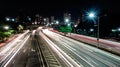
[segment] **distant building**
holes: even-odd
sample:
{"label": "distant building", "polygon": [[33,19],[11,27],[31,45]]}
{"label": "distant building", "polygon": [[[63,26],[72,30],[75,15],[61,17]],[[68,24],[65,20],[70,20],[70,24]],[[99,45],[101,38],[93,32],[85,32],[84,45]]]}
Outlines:
{"label": "distant building", "polygon": [[70,23],[71,19],[71,14],[69,13],[64,13],[64,21],[66,25],[66,18]]}
{"label": "distant building", "polygon": [[80,18],[78,18],[76,24],[78,25],[80,22]]}
{"label": "distant building", "polygon": [[46,21],[48,24],[49,22],[49,18],[47,16]]}
{"label": "distant building", "polygon": [[55,23],[55,19],[54,16],[51,16],[51,23]]}

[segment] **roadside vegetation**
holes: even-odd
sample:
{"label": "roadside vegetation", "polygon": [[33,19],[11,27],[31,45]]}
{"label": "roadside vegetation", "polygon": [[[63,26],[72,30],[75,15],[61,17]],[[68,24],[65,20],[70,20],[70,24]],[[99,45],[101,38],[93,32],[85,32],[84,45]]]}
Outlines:
{"label": "roadside vegetation", "polygon": [[10,28],[9,29],[5,29],[1,27],[0,34],[0,43],[3,42],[7,41],[9,37],[10,37],[18,33],[21,33],[23,30],[24,29],[22,25],[20,25],[16,28],[18,29],[14,29]]}

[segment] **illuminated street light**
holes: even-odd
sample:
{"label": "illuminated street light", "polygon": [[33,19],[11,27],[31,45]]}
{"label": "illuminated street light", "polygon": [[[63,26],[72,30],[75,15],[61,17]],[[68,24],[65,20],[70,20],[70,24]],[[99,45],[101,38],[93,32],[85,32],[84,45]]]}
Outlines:
{"label": "illuminated street light", "polygon": [[89,16],[90,18],[94,18],[95,17],[94,13],[90,13]]}
{"label": "illuminated street light", "polygon": [[10,18],[6,17],[6,21],[10,21]]}
{"label": "illuminated street light", "polygon": [[46,21],[46,18],[44,18],[44,21]]}
{"label": "illuminated street light", "polygon": [[118,31],[120,31],[120,28],[118,28]]}
{"label": "illuminated street light", "polygon": [[[99,16],[97,16],[97,36],[98,48],[99,46]],[[89,17],[92,18],[96,17],[95,16],[95,14],[93,13],[89,13]]]}
{"label": "illuminated street light", "polygon": [[53,22],[50,24],[55,24]]}
{"label": "illuminated street light", "polygon": [[9,29],[9,26],[4,26],[4,29],[7,30]]}
{"label": "illuminated street light", "polygon": [[113,32],[114,32],[118,31],[115,29],[110,30]]}
{"label": "illuminated street light", "polygon": [[68,23],[69,21],[69,19],[65,19],[65,22]]}
{"label": "illuminated street light", "polygon": [[75,24],[74,27],[77,27],[77,24]]}
{"label": "illuminated street light", "polygon": [[14,19],[10,19],[14,22],[16,20]]}
{"label": "illuminated street light", "polygon": [[70,26],[70,23],[66,24],[69,26]]}
{"label": "illuminated street light", "polygon": [[95,31],[93,30],[95,29],[90,29],[91,32]]}
{"label": "illuminated street light", "polygon": [[59,21],[56,21],[56,24],[59,24]]}
{"label": "illuminated street light", "polygon": [[31,21],[31,18],[29,16],[28,20]]}

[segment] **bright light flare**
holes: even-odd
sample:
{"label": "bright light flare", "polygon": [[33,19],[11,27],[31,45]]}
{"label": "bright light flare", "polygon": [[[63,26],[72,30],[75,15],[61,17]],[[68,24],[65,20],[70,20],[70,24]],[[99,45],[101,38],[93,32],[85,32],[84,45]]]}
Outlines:
{"label": "bright light flare", "polygon": [[42,20],[46,21],[48,19],[45,18]]}
{"label": "bright light flare", "polygon": [[73,26],[75,27],[79,26],[77,25],[77,24]]}
{"label": "bright light flare", "polygon": [[68,24],[69,27],[71,24]]}
{"label": "bright light flare", "polygon": [[9,19],[7,16],[6,21],[10,21],[10,17]]}
{"label": "bright light flare", "polygon": [[53,22],[50,24],[55,24]]}
{"label": "bright light flare", "polygon": [[69,22],[69,19],[65,19],[65,22]]}
{"label": "bright light flare", "polygon": [[29,21],[31,21],[31,18],[28,18]]}
{"label": "bright light flare", "polygon": [[14,22],[16,20],[14,19],[10,19]]}
{"label": "bright light flare", "polygon": [[9,29],[9,26],[5,26],[4,29],[7,30]]}
{"label": "bright light flare", "polygon": [[90,29],[91,32],[95,31],[93,30],[95,29]]}
{"label": "bright light flare", "polygon": [[59,24],[59,21],[56,21],[56,24]]}
{"label": "bright light flare", "polygon": [[89,16],[91,18],[95,17],[94,13],[90,13]]}
{"label": "bright light flare", "polygon": [[118,28],[118,31],[120,31],[120,28]]}

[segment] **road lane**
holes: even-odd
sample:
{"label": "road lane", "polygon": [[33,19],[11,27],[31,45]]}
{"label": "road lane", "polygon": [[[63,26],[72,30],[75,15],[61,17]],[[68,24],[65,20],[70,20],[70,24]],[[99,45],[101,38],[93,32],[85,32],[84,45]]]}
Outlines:
{"label": "road lane", "polygon": [[1,55],[0,60],[0,66],[3,66],[10,62],[11,60],[15,55],[15,53],[16,55],[19,50],[24,44],[21,45],[21,43],[24,43],[24,40],[25,42],[28,37],[29,39],[29,35],[26,34],[30,31],[28,29],[27,31],[20,35],[15,39],[4,46],[0,48],[0,57]]}
{"label": "road lane", "polygon": [[109,53],[102,50],[100,50],[94,47],[90,46],[86,44],[84,44],[80,42],[76,41],[72,39],[70,39],[66,37],[60,35],[49,31],[47,29],[46,31],[42,31],[47,35],[48,35],[53,42],[63,50],[76,61],[86,67],[90,67],[88,66],[95,67],[111,67],[109,66],[114,67],[119,67],[120,65],[120,57],[117,56]]}
{"label": "road lane", "polygon": [[[103,49],[112,53],[116,54],[120,56],[120,43],[118,42],[107,40],[103,39],[99,39],[99,43],[97,40],[97,38],[88,36],[81,35],[73,33],[68,33],[66,36],[74,39],[82,42],[87,43],[90,45],[97,47],[101,49]],[[57,33],[58,33],[62,35],[64,35],[64,33],[56,31],[57,30],[50,30]]]}
{"label": "road lane", "polygon": [[[70,58],[71,58],[44,35],[41,33],[40,35],[41,35],[42,38],[43,38],[48,44],[52,51],[53,50],[53,52],[55,52],[55,54],[57,54],[59,56],[58,58],[60,58],[62,60],[62,63],[61,64],[64,64],[65,63],[65,65],[67,65],[67,66],[65,66],[65,67],[82,67],[78,64],[76,62],[75,63],[73,59]],[[64,66],[63,67],[64,67]]]}
{"label": "road lane", "polygon": [[22,46],[20,47],[21,46],[16,47],[17,49],[15,50],[18,50],[14,52],[17,53],[13,56],[14,57],[10,59],[12,60],[7,60],[11,62],[7,62],[7,64],[5,64],[5,67],[38,67],[42,66],[41,63],[41,61],[39,59],[38,53],[39,54],[37,47],[39,47],[37,45],[38,41],[37,43],[35,38],[33,39],[34,38],[30,38],[30,34],[29,36],[26,40],[22,40],[24,41],[20,44]]}
{"label": "road lane", "polygon": [[24,40],[18,45],[20,46],[15,47],[13,51],[11,51],[13,52],[9,54],[11,55],[8,55],[6,59],[4,61],[2,65],[2,66],[7,67],[16,67],[14,66],[17,61],[18,60],[19,60],[20,55],[21,57],[22,52],[20,52],[22,47],[24,46],[27,41],[29,37],[29,35],[28,35],[24,38],[26,39],[22,39]]}
{"label": "road lane", "polygon": [[[81,50],[83,52],[90,55],[90,56],[96,58],[98,60],[102,62],[105,64],[106,63],[106,65],[111,65],[111,66],[114,65],[113,63],[115,63],[115,65],[119,65],[119,63],[116,64],[115,62],[117,61],[114,59],[111,60],[112,59],[106,56],[106,55],[103,55],[103,54],[101,55],[101,53],[97,52],[98,50],[97,51],[93,51],[91,49],[87,48],[87,51],[85,47],[81,47],[81,48],[85,48]],[[78,51],[79,51],[79,48],[78,47],[80,47],[80,46],[77,46],[77,45],[76,46],[71,45],[72,47],[74,47],[74,48],[78,48]],[[76,44],[77,42],[73,43]],[[102,57],[103,59],[99,58]],[[109,59],[106,59],[106,57]],[[68,41],[68,43],[70,42]],[[93,54],[91,54],[92,52]],[[107,62],[106,60],[108,60]],[[110,61],[109,63],[108,61]],[[103,60],[103,59],[105,59]],[[119,62],[119,60],[118,61]],[[111,65],[111,64],[113,64]],[[79,43],[78,44],[79,44]],[[77,49],[76,49],[77,50]],[[99,53],[99,54],[98,53]],[[111,61],[112,61],[112,62]],[[111,63],[110,62],[111,62]]]}
{"label": "road lane", "polygon": [[[52,49],[50,45],[50,41],[49,43],[48,41],[45,36],[45,39],[43,34],[42,36],[42,34],[39,29],[39,27],[36,31],[36,36],[38,43],[38,47],[41,51],[42,56],[44,57],[43,60],[47,62],[45,65],[45,67],[64,67],[68,67],[66,63],[63,62],[66,62],[60,59],[63,58],[63,57],[58,54],[58,51],[56,55],[56,50],[52,50],[55,48]],[[69,67],[71,67],[70,65]],[[77,65],[76,67],[78,67]],[[47,40],[47,41],[46,42],[46,40]],[[46,65],[47,65],[48,66],[46,66]]]}

